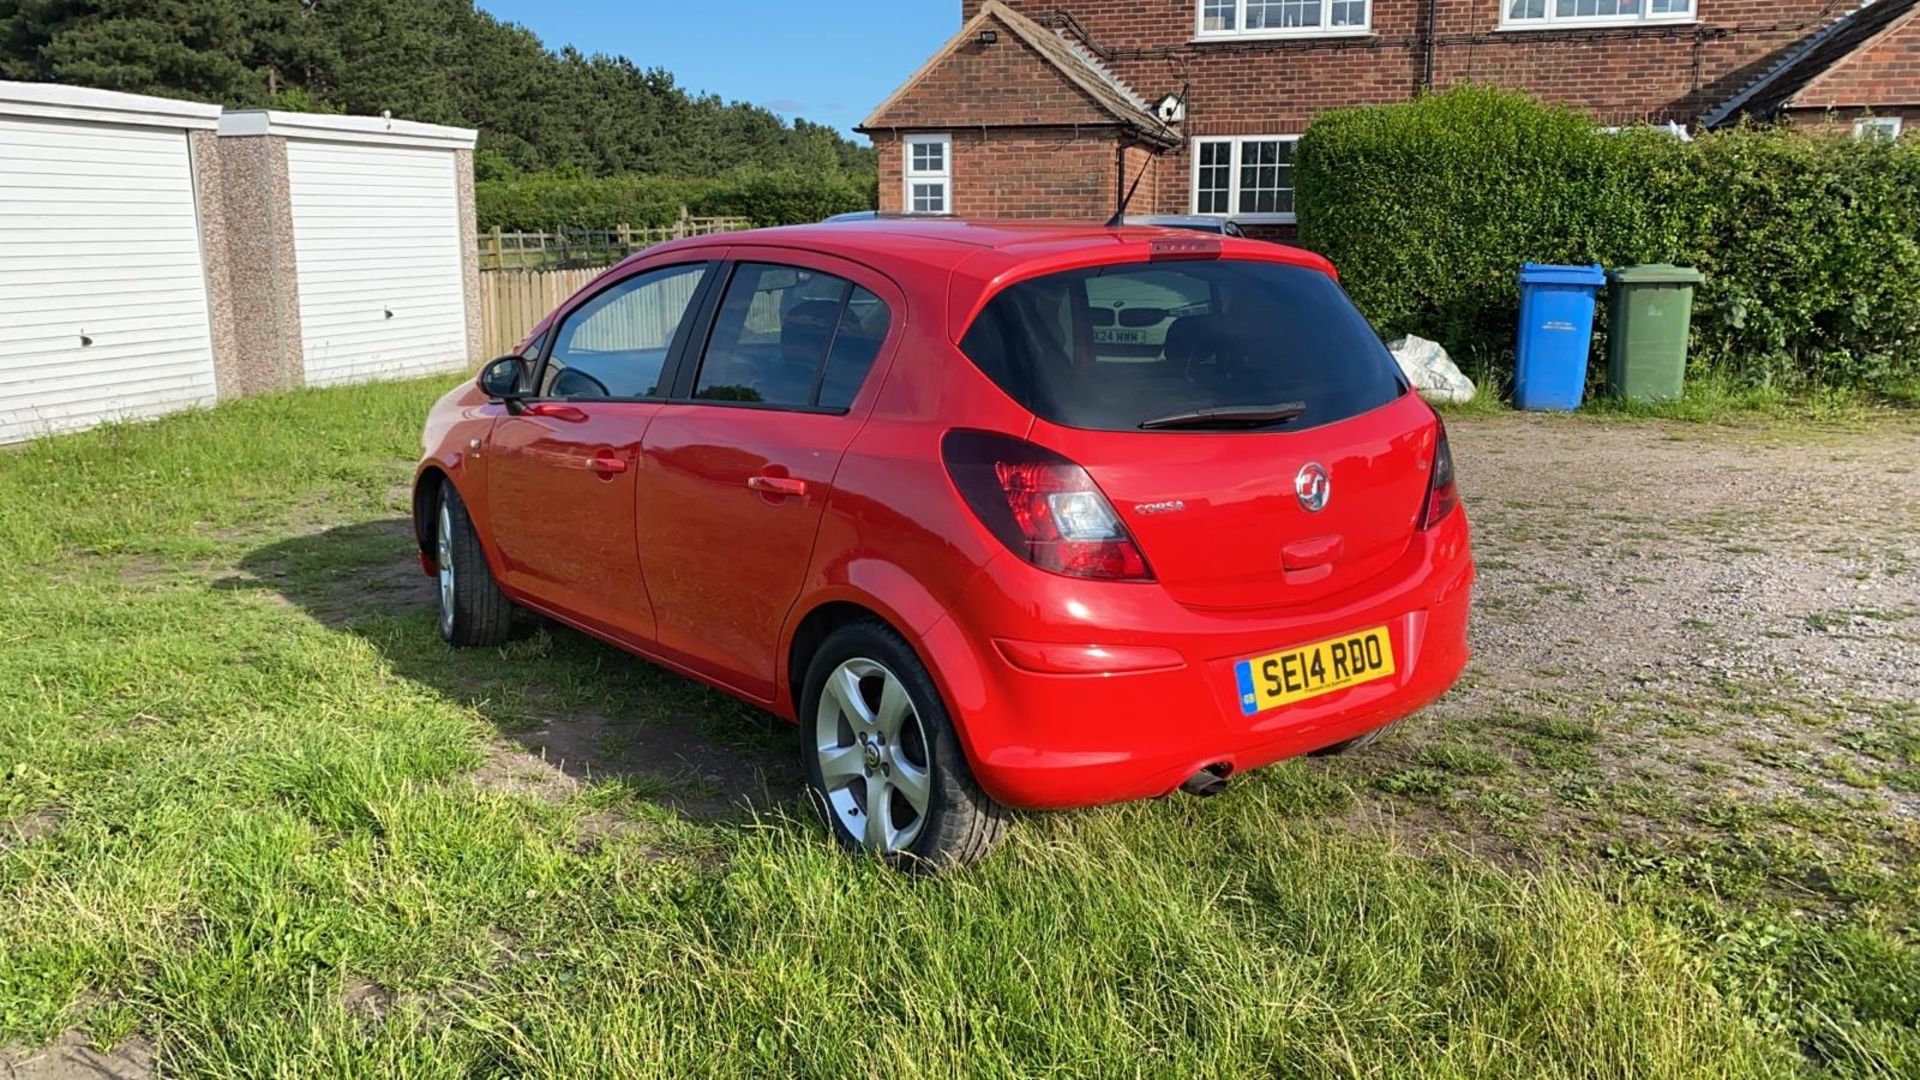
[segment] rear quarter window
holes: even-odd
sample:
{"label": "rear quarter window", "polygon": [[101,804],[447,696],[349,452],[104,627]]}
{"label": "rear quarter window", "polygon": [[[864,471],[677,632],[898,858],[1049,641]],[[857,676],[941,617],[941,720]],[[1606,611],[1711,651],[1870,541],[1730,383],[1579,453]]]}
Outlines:
{"label": "rear quarter window", "polygon": [[1407,391],[1396,364],[1372,328],[1332,278],[1314,269],[1275,263],[1225,260],[1116,264],[1050,275],[1014,284],[992,298],[961,340],[962,351],[1007,393],[1042,418],[1067,426],[1100,430],[1137,430],[1147,421],[1196,410],[1300,405],[1290,429],[1335,422],[1386,404]]}

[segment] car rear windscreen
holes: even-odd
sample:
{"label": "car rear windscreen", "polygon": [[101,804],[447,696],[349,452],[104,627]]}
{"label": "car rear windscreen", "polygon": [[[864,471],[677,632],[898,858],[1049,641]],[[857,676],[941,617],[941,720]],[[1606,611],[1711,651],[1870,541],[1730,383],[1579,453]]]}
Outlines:
{"label": "car rear windscreen", "polygon": [[960,343],[968,357],[1010,395],[1043,419],[1071,427],[1101,430],[1207,426],[1205,421],[1167,424],[1159,421],[1214,409],[1295,412],[1285,426],[1297,428],[1343,420],[1392,401],[1407,390],[1396,364],[1372,328],[1330,276],[1310,268],[1256,261],[1193,260],[1104,266],[1044,276],[1007,287],[989,302]]}

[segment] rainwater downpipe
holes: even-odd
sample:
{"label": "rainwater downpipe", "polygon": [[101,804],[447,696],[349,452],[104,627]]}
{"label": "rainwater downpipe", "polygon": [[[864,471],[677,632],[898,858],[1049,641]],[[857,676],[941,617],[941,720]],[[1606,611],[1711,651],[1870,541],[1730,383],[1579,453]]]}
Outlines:
{"label": "rainwater downpipe", "polygon": [[1424,92],[1431,91],[1433,87],[1437,44],[1437,30],[1436,26],[1437,8],[1437,0],[1428,0],[1426,16],[1422,81],[1420,89]]}

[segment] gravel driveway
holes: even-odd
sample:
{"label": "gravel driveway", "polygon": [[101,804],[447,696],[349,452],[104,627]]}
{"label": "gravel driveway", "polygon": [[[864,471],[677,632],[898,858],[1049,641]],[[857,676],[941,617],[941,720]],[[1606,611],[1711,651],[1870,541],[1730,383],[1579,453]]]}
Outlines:
{"label": "gravel driveway", "polygon": [[1396,737],[1340,765],[1388,796],[1374,804],[1418,824],[1439,809],[1447,838],[1491,832],[1527,843],[1576,841],[1601,849],[1702,831],[1700,825],[1762,808],[1770,824],[1821,842],[1866,840],[1880,861],[1910,861],[1920,839],[1920,427],[1907,418],[1843,432],[1803,427],[1607,422],[1586,418],[1510,415],[1455,419],[1449,424],[1479,560],[1473,662],[1461,686]]}
{"label": "gravel driveway", "polygon": [[1453,426],[1464,490],[1477,526],[1485,578],[1480,622],[1482,656],[1491,671],[1574,663],[1607,680],[1623,675],[1689,683],[1719,672],[1768,681],[1794,693],[1912,699],[1920,679],[1920,646],[1910,621],[1920,614],[1920,435],[1903,429],[1861,435],[1805,434],[1795,438],[1722,428],[1629,426],[1524,418]]}

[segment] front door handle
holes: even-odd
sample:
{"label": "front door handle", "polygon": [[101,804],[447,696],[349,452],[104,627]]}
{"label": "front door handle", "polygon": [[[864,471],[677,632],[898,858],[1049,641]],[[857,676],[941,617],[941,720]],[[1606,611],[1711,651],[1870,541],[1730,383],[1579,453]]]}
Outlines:
{"label": "front door handle", "polygon": [[583,422],[588,419],[587,413],[579,407],[561,402],[535,402],[525,406],[522,415],[540,417],[574,423]]}
{"label": "front door handle", "polygon": [[604,477],[624,473],[628,470],[628,464],[625,459],[609,454],[597,454],[585,460],[588,469]]}
{"label": "front door handle", "polygon": [[806,482],[797,478],[784,476],[756,475],[747,479],[747,487],[766,494],[784,496],[803,496],[807,490]]}

